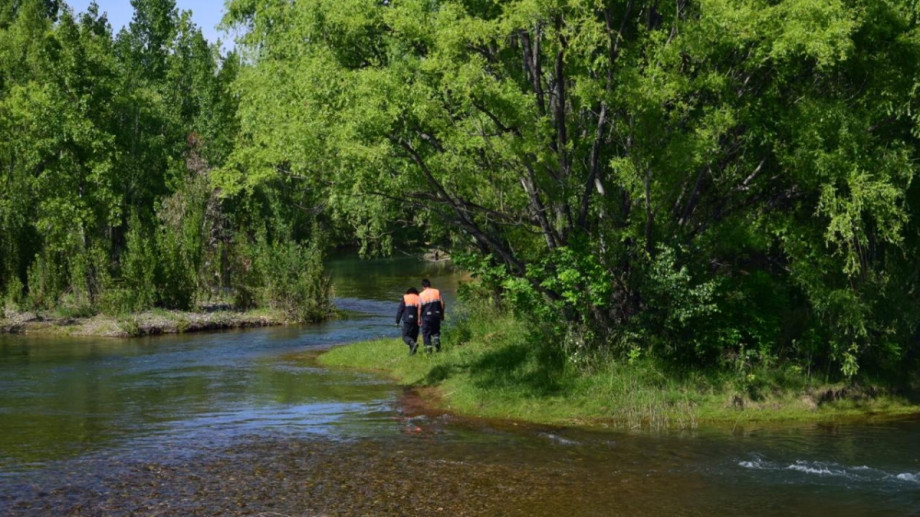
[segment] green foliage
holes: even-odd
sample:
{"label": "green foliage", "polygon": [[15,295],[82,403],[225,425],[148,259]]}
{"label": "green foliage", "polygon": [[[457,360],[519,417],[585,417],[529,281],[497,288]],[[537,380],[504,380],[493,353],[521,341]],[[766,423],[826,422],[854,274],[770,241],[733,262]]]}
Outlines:
{"label": "green foliage", "polygon": [[196,289],[194,269],[189,258],[188,250],[180,236],[164,227],[157,234],[156,244],[158,252],[156,282],[158,288],[157,297],[160,303],[166,308],[181,310],[188,310],[193,306]]}
{"label": "green foliage", "polygon": [[52,307],[62,291],[60,287],[60,275],[54,262],[50,261],[45,255],[36,255],[35,259],[29,267],[28,272],[28,290],[27,307],[34,309],[46,309]]}
{"label": "green foliage", "polygon": [[126,247],[121,259],[121,286],[111,286],[107,289],[105,307],[107,312],[119,313],[145,310],[151,308],[156,300],[155,275],[157,256],[150,236],[144,234],[145,230],[135,213],[130,220],[126,240]]}
{"label": "green foliage", "polygon": [[276,241],[263,247],[260,258],[260,270],[264,273],[265,298],[272,307],[283,311],[290,319],[300,322],[313,322],[325,320],[333,312],[331,282],[325,271],[323,260],[324,256],[321,236],[316,232],[309,245],[303,245],[291,240]]}
{"label": "green foliage", "polygon": [[[95,3],[77,17],[68,7],[50,10],[42,0],[29,0],[0,8],[0,184],[0,289],[8,305],[87,312],[99,309],[120,314],[160,307],[186,309],[230,287],[244,307],[264,302],[265,277],[241,279],[239,289],[232,289],[234,263],[246,262],[252,247],[241,228],[262,226],[268,218],[296,228],[314,216],[298,206],[304,197],[283,183],[228,196],[209,181],[213,168],[225,163],[238,136],[237,97],[231,89],[242,62],[236,53],[222,57],[191,21],[190,13],[178,11],[174,0],[133,0],[134,15],[128,27],[114,36]],[[321,252],[311,246],[285,255],[291,268],[309,264],[309,276],[288,275],[294,284],[275,289],[289,297],[291,311],[303,310],[295,318],[316,319],[329,303],[328,284],[316,263]],[[285,235],[303,241],[302,235]]]}
{"label": "green foliage", "polygon": [[188,179],[168,197],[162,200],[157,212],[158,226],[156,237],[157,256],[156,284],[158,288],[158,300],[165,308],[187,310],[194,306],[196,295],[199,291],[198,282],[203,263],[205,240],[205,215],[208,192],[206,179],[200,175]]}
{"label": "green foliage", "polygon": [[100,293],[109,281],[108,275],[107,254],[106,250],[94,245],[87,249],[78,246],[71,255],[69,263],[69,283],[71,295],[74,303],[85,311],[93,312]]}
{"label": "green foliage", "polygon": [[244,28],[241,49],[251,62],[239,74],[241,141],[218,176],[221,185],[232,192],[251,191],[287,178],[299,178],[307,206],[323,205],[335,225],[347,226],[367,249],[388,249],[399,227],[423,227],[430,240],[451,241],[454,255],[475,255],[464,264],[519,311],[548,324],[570,354],[604,351],[721,368],[743,351],[757,350],[758,361],[793,361],[849,379],[898,364],[912,356],[920,311],[913,293],[919,280],[909,260],[918,250],[915,185],[918,116],[914,108],[920,59],[917,13],[897,2],[800,0],[690,3],[582,2],[410,2],[237,0],[229,2],[227,24]]}
{"label": "green foliage", "polygon": [[516,313],[556,341],[569,364],[588,369],[594,356],[740,370],[784,361],[849,382],[910,371],[916,363],[920,280],[913,259],[920,251],[918,164],[920,47],[917,10],[895,1],[750,0],[661,3],[510,0],[505,2],[325,0],[230,0],[225,24],[242,29],[238,52],[222,58],[172,0],[133,0],[133,22],[114,37],[96,7],[79,15],[39,0],[26,0],[0,9],[0,274],[5,303],[35,308],[96,306],[120,312],[156,306],[185,308],[228,289],[238,305],[275,304],[299,321],[319,318],[329,311],[329,285],[322,271],[322,241],[314,223],[334,242],[358,243],[366,255],[408,244],[442,245]]}
{"label": "green foliage", "polygon": [[236,233],[236,239],[233,246],[234,253],[230,259],[231,264],[230,275],[230,284],[232,288],[234,306],[241,310],[246,310],[256,307],[260,302],[259,295],[262,277],[257,258],[259,253],[258,245],[249,243],[245,236],[245,232]]}
{"label": "green foliage", "polygon": [[728,330],[712,324],[721,309],[716,299],[718,279],[710,278],[702,282],[694,280],[684,259],[679,259],[676,250],[659,244],[656,254],[649,265],[649,271],[642,275],[646,284],[641,286],[643,310],[635,332],[644,340],[658,344],[662,349],[657,355],[674,358],[680,361],[694,361],[710,363],[725,344],[719,341],[719,333]]}
{"label": "green foliage", "polygon": [[97,290],[93,276],[93,269],[87,253],[77,253],[72,258],[69,265],[69,273],[73,302],[78,305],[90,307],[94,296],[93,292]]}
{"label": "green foliage", "polygon": [[840,385],[822,383],[795,366],[748,364],[735,373],[679,367],[670,362],[634,352],[629,361],[597,356],[588,367],[573,367],[546,336],[534,331],[530,324],[493,310],[488,317],[474,323],[468,339],[431,356],[407,356],[399,337],[350,344],[332,349],[318,357],[318,363],[328,367],[343,366],[384,372],[408,386],[434,388],[440,395],[434,403],[463,414],[554,424],[600,425],[625,429],[691,429],[703,424],[727,426],[731,429],[743,422],[836,419],[851,412],[882,411],[896,413],[915,413],[917,408],[901,397],[885,394],[883,390],[853,390],[850,400],[826,399],[825,393],[842,393]]}
{"label": "green foliage", "polygon": [[507,311],[506,304],[491,291],[480,282],[466,282],[459,285],[457,294],[458,304],[450,309],[450,317],[445,323],[442,338],[445,347],[464,346],[475,336],[484,336],[488,337],[490,332],[495,330],[492,324],[496,314],[501,314]]}
{"label": "green foliage", "polygon": [[22,306],[25,300],[25,287],[20,279],[16,275],[7,282],[3,299],[3,308],[15,311],[19,310]]}

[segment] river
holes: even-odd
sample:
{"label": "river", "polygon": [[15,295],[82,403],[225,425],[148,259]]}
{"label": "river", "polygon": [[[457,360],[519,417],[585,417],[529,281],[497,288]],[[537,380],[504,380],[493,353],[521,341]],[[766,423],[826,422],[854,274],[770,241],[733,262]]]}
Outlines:
{"label": "river", "polygon": [[424,275],[444,291],[450,312],[459,278],[447,268],[403,258],[366,262],[341,258],[330,263],[338,304],[348,316],[321,325],[130,339],[0,337],[0,515],[253,515],[276,516],[389,515],[601,516],[820,515],[846,516],[920,515],[920,419],[882,419],[832,424],[802,424],[660,433],[627,433],[479,421],[425,410],[404,389],[374,375],[313,367],[304,363],[303,354],[356,340],[399,335],[392,321],[400,294]]}

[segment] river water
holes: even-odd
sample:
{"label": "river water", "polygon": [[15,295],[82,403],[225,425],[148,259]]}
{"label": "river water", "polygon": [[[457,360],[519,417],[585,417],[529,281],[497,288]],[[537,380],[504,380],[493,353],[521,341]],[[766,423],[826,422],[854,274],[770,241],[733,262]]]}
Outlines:
{"label": "river water", "polygon": [[298,516],[343,515],[648,516],[667,515],[832,516],[920,515],[920,419],[907,419],[658,433],[625,433],[487,422],[423,410],[404,389],[371,374],[315,368],[304,363],[303,354],[356,340],[399,335],[392,321],[401,292],[426,275],[445,293],[450,312],[459,277],[444,267],[403,259],[363,262],[341,258],[331,263],[338,304],[348,317],[318,325],[135,339],[46,339],[17,336],[0,336],[0,515],[233,515]]}

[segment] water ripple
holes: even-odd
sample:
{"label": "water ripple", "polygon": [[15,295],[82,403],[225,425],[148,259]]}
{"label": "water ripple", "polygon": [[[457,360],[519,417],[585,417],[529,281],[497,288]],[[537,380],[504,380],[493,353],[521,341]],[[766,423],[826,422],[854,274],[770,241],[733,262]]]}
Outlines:
{"label": "water ripple", "polygon": [[905,472],[901,473],[893,473],[866,465],[852,466],[843,465],[832,462],[797,460],[790,464],[770,461],[760,456],[756,456],[752,459],[739,461],[737,465],[745,469],[756,471],[771,471],[775,472],[790,471],[809,476],[814,476],[820,478],[838,478],[865,483],[881,483],[893,481],[920,484],[920,473]]}

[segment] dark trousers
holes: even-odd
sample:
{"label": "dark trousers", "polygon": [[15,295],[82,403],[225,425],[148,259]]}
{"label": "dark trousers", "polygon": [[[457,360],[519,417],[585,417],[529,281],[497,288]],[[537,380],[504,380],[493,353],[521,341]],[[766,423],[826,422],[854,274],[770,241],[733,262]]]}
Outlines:
{"label": "dark trousers", "polygon": [[419,332],[419,327],[417,324],[404,322],[402,328],[402,338],[405,343],[411,348],[416,342],[418,338]]}
{"label": "dark trousers", "polygon": [[429,348],[433,346],[440,351],[440,326],[441,322],[438,318],[433,320],[423,320],[422,327],[422,331],[423,341],[426,348]]}

